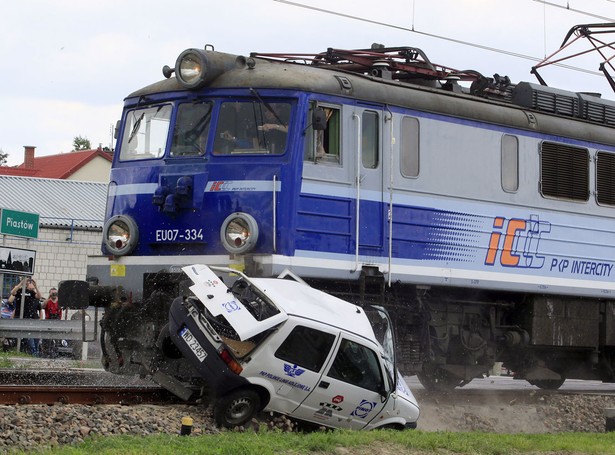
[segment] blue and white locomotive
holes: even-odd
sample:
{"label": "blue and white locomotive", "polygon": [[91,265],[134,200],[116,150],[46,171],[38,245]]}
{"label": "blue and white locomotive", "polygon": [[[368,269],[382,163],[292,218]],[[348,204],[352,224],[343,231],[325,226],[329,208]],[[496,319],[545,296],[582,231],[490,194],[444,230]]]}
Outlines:
{"label": "blue and white locomotive", "polygon": [[87,274],[97,285],[91,303],[107,307],[102,324],[103,361],[107,370],[121,374],[146,374],[175,392],[200,382],[197,374],[170,341],[167,317],[172,300],[185,292],[181,267],[193,263],[235,267],[250,276],[272,277],[288,269],[312,285],[357,304],[378,302],[388,308],[396,325],[399,367],[405,374],[416,374],[427,387],[452,388],[487,374],[497,361],[539,388],[558,388],[566,378],[615,379],[615,103],[592,94],[570,92],[527,82],[514,84],[504,77],[487,78],[473,71],[457,71],[431,63],[419,48],[372,46],[371,50],[331,50],[315,55],[270,54],[228,55],[207,47],[182,51],[174,67],[162,69],[166,79],[132,93],[125,100],[110,179],[101,257],[91,258]]}

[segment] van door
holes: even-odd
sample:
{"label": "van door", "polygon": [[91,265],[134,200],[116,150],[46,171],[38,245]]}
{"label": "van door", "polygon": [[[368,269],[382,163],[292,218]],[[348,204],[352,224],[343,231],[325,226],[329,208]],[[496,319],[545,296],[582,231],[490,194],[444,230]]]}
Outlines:
{"label": "van door", "polygon": [[316,387],[299,407],[292,412],[291,416],[316,423],[342,428],[361,429],[382,411],[388,399],[382,365],[375,350],[364,344],[364,341],[350,335],[344,334],[336,345],[335,355],[328,365],[324,374]]}
{"label": "van door", "polygon": [[261,349],[255,355],[244,367],[243,375],[255,384],[266,380],[272,385],[275,392],[272,396],[267,409],[289,414],[300,405],[316,387],[321,377],[325,366],[338,339],[338,332],[332,331],[324,331],[309,322],[297,324],[291,319],[283,325],[269,342],[263,344]]}

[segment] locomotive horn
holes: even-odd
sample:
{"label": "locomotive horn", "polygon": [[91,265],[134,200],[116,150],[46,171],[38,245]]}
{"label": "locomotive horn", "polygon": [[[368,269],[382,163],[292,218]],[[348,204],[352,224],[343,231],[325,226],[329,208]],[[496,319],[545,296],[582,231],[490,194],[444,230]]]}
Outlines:
{"label": "locomotive horn", "polygon": [[170,78],[173,73],[174,73],[175,69],[170,67],[167,65],[165,65],[162,69],[163,74],[166,79]]}

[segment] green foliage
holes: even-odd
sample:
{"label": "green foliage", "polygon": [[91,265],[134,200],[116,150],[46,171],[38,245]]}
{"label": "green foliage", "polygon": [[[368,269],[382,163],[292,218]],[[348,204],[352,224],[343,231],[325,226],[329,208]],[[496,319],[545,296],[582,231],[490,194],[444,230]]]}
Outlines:
{"label": "green foliage", "polygon": [[73,141],[73,145],[74,151],[89,150],[91,149],[91,145],[89,139],[80,136],[76,136]]}
{"label": "green foliage", "polygon": [[376,430],[368,432],[332,431],[308,433],[285,433],[277,431],[246,432],[240,433],[225,431],[218,434],[198,436],[184,436],[163,434],[149,437],[128,436],[88,438],[84,443],[77,446],[63,446],[41,452],[47,454],[149,454],[202,454],[233,455],[316,454],[349,453],[376,455],[396,455],[404,453],[467,454],[487,455],[550,454],[615,454],[615,433],[502,434],[474,432],[470,433],[409,431]]}
{"label": "green foliage", "polygon": [[8,153],[5,153],[1,148],[0,151],[0,166],[6,166],[7,164]]}

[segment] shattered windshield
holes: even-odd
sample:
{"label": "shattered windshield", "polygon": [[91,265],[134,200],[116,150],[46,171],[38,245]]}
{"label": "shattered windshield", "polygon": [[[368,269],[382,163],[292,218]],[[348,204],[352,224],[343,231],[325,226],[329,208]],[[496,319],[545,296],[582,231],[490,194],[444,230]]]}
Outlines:
{"label": "shattered windshield", "polygon": [[165,104],[166,105],[155,106],[142,109],[136,109],[128,112],[126,118],[124,126],[120,156],[120,160],[137,160],[159,158],[163,156],[165,151],[169,128],[172,109],[171,105]]}
{"label": "shattered windshield", "polygon": [[270,103],[262,101],[241,101],[223,102],[220,107],[213,149],[213,155],[246,154],[283,154],[286,148],[291,107],[289,103],[275,102]]}
{"label": "shattered windshield", "polygon": [[396,383],[397,374],[395,372],[395,346],[393,328],[391,320],[388,314],[384,308],[377,306],[371,306],[365,309],[365,313],[369,320],[374,332],[376,339],[383,349],[384,355],[383,359],[387,370],[387,375],[392,386]]}

